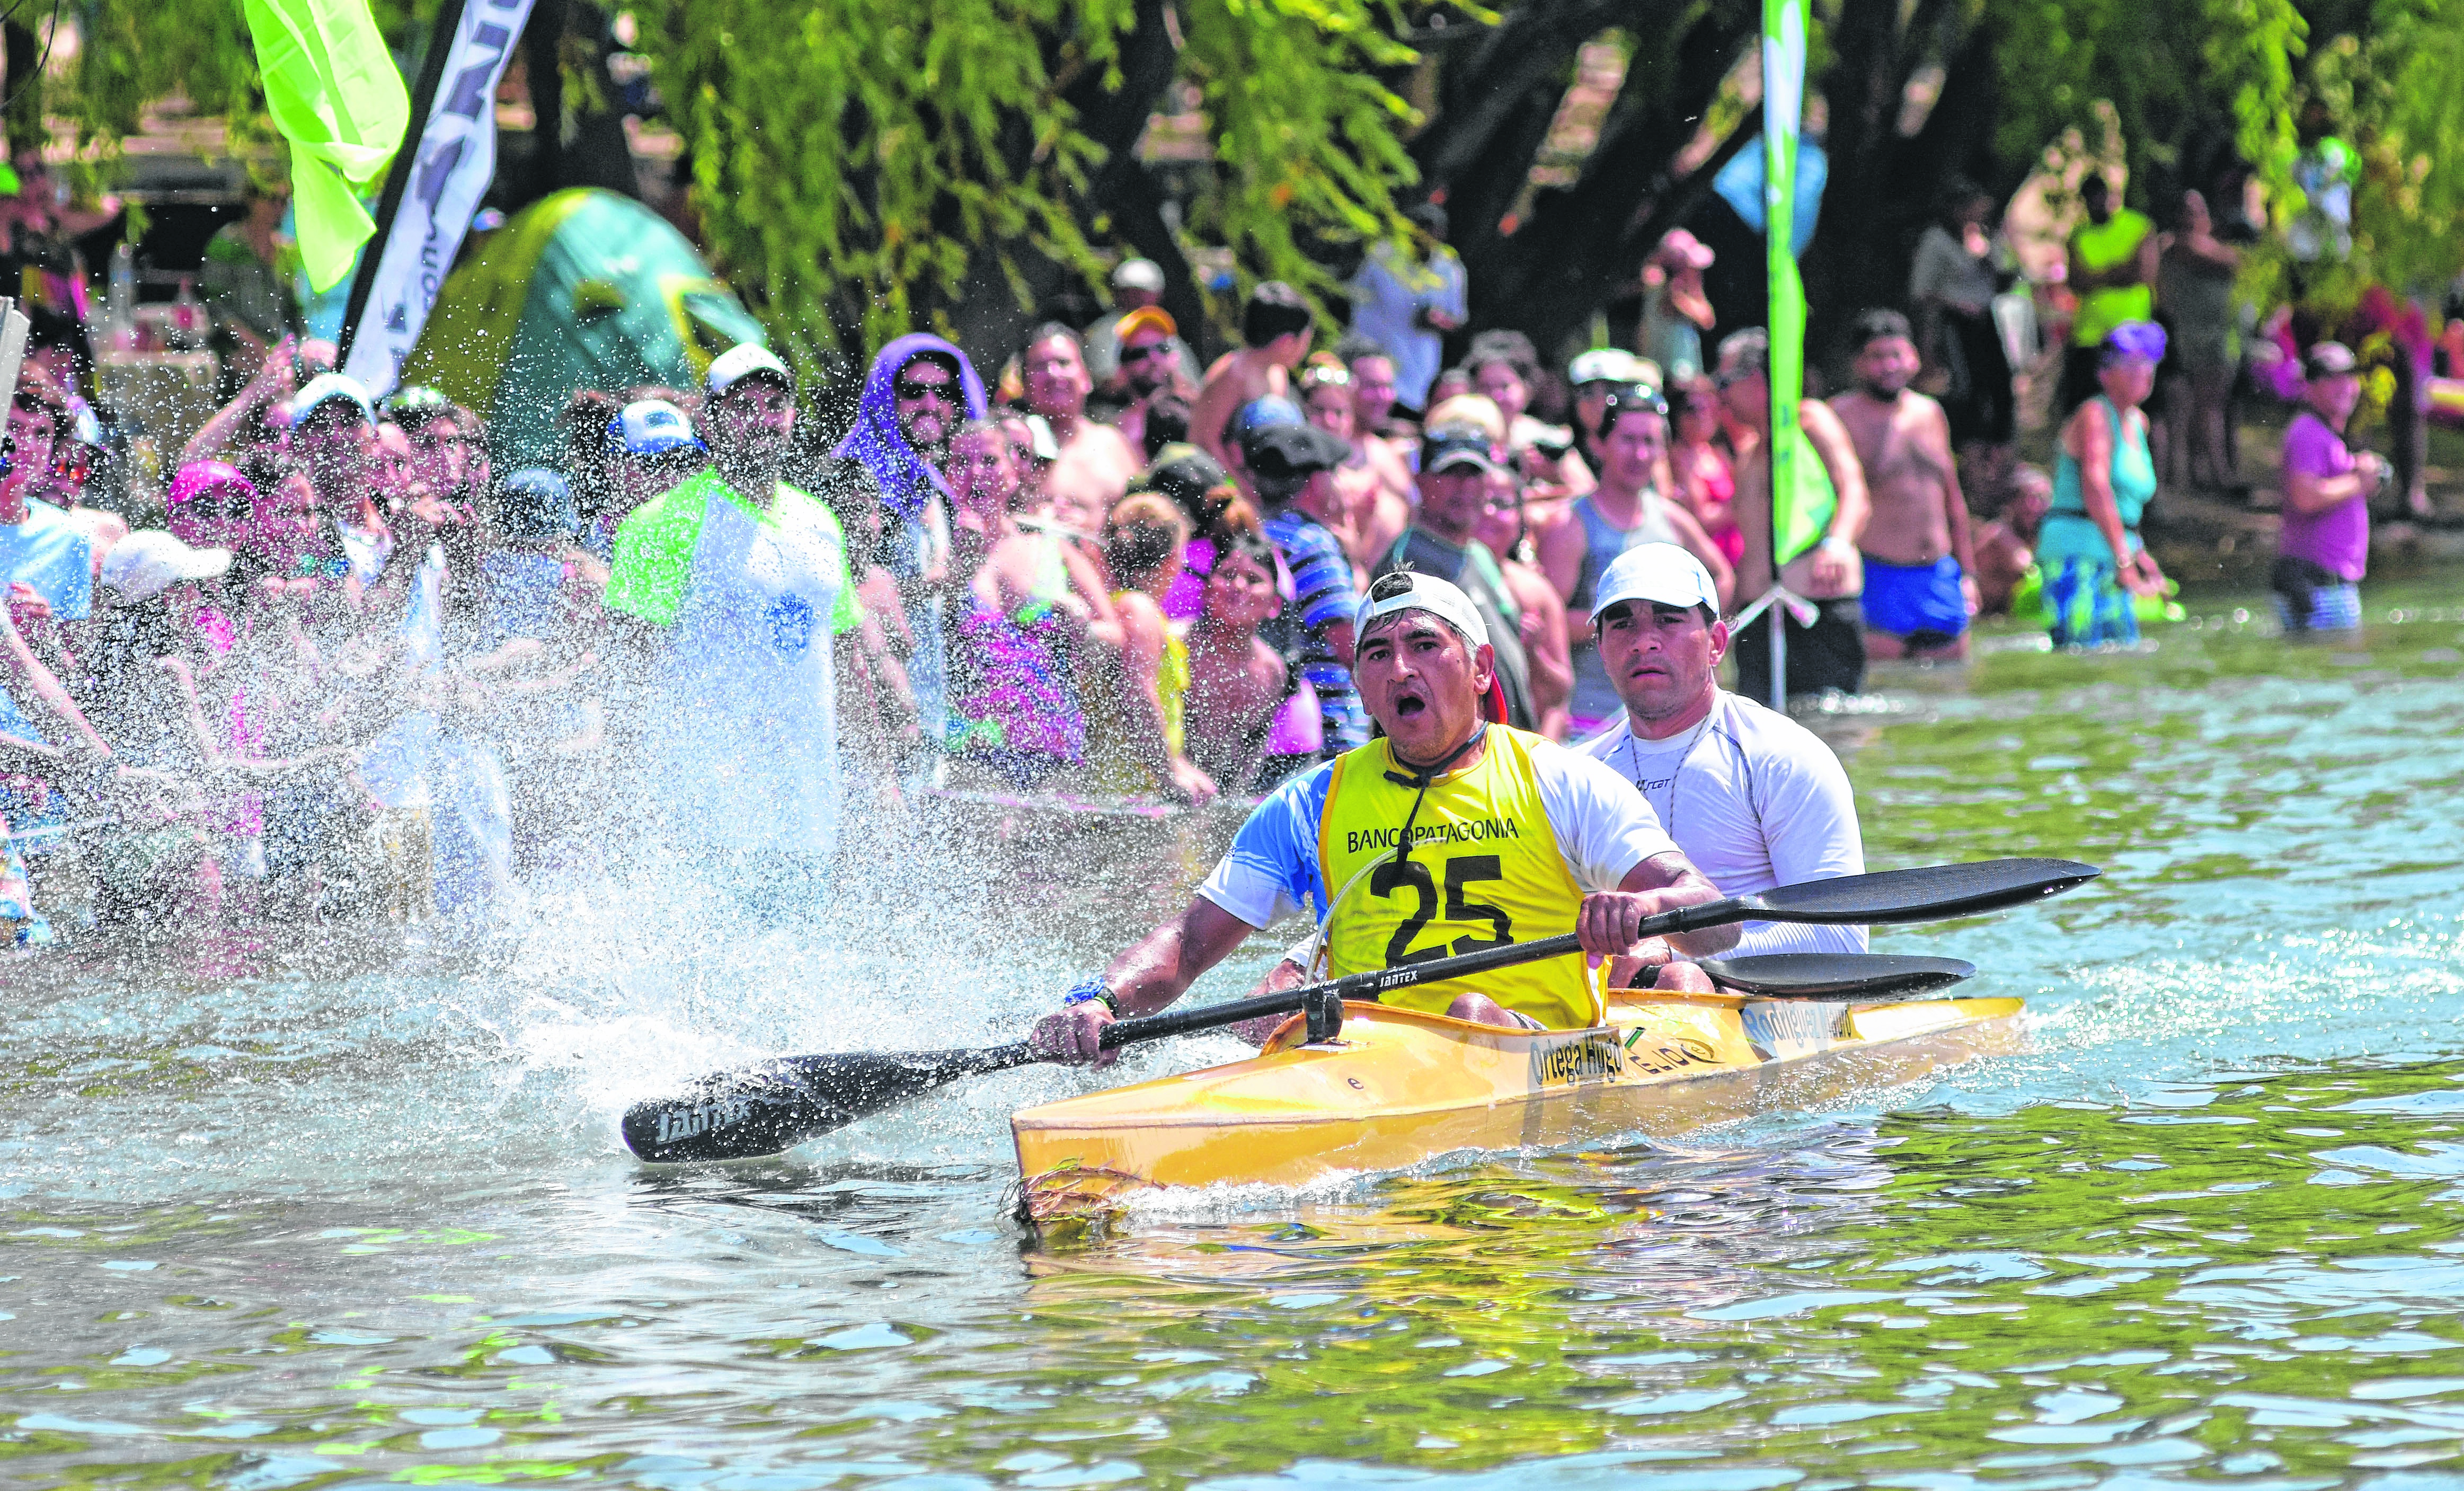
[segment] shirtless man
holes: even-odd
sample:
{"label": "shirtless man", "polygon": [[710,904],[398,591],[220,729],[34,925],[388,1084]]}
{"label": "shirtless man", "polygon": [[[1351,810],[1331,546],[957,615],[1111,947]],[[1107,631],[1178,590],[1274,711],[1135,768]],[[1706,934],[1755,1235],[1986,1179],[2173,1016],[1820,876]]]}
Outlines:
{"label": "shirtless man", "polygon": [[1182,384],[1177,363],[1188,357],[1172,317],[1158,306],[1148,305],[1133,309],[1111,323],[1117,339],[1117,358],[1122,389],[1129,399],[1111,424],[1132,447],[1142,450],[1148,446],[1147,412],[1160,396],[1186,396],[1190,389]]}
{"label": "shirtless man", "polygon": [[1029,333],[1021,361],[1029,409],[1047,422],[1058,452],[1045,475],[1042,488],[1056,509],[1102,515],[1119,501],[1144,463],[1137,452],[1117,429],[1087,418],[1087,401],[1093,388],[1077,334],[1057,323],[1045,323]]}
{"label": "shirtless man", "polygon": [[1291,374],[1309,352],[1314,326],[1313,311],[1296,289],[1281,281],[1266,281],[1254,289],[1243,308],[1242,329],[1243,345],[1220,357],[1208,370],[1190,420],[1190,438],[1230,469],[1238,468],[1226,446],[1225,428],[1233,413],[1257,399],[1288,395]]}
{"label": "shirtless man", "polygon": [[1907,319],[1895,310],[1867,310],[1853,323],[1855,388],[1829,400],[1853,442],[1865,478],[1872,511],[1859,544],[1864,563],[1863,612],[1868,656],[1964,658],[1968,654],[1967,629],[1979,602],[1967,506],[1958,480],[1947,418],[1940,403],[1908,388],[1922,366]]}
{"label": "shirtless man", "polygon": [[1351,453],[1334,474],[1348,518],[1350,555],[1356,564],[1372,569],[1412,524],[1414,481],[1409,468],[1383,440],[1363,436],[1357,430],[1349,371],[1338,360],[1322,355],[1306,365],[1300,376],[1302,408],[1309,423],[1345,442]]}

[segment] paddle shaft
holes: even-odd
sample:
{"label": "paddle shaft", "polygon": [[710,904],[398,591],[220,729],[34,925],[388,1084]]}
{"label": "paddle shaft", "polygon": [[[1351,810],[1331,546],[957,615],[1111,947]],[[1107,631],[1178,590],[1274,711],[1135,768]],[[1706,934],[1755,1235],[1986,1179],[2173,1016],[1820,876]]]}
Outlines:
{"label": "paddle shaft", "polygon": [[[1502,968],[1583,951],[1577,933],[1566,933],[1529,943],[1508,944],[1428,961],[1360,972],[1313,986],[1202,1008],[1115,1020],[1104,1028],[1099,1044],[1109,1049],[1302,1011],[1312,996],[1353,1000],[1374,999],[1387,991],[1423,983],[1458,979]],[[1648,916],[1639,924],[1635,941],[1713,928],[1753,919],[1788,923],[1837,923],[1839,912],[1828,906],[1807,909],[1765,903],[1761,896],[1733,897]],[[1918,920],[1932,913],[1912,907],[1875,910],[1875,921]]]}

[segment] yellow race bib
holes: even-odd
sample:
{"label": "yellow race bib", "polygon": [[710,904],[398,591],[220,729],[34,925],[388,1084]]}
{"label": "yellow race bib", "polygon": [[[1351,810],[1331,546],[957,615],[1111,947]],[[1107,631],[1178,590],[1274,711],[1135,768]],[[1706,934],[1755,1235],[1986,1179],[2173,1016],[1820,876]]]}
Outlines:
{"label": "yellow race bib", "polygon": [[[1540,737],[1492,724],[1479,763],[1437,779],[1414,814],[1416,789],[1388,779],[1387,772],[1404,773],[1382,738],[1337,758],[1320,822],[1319,850],[1323,882],[1336,899],[1327,927],[1330,976],[1402,966],[1573,931],[1583,893],[1567,869],[1541,797],[1531,753]],[[1599,980],[1577,953],[1388,991],[1382,998],[1388,1005],[1441,1014],[1458,994],[1475,991],[1553,1029],[1581,1029],[1601,1023],[1605,1010]],[[1408,858],[1397,863],[1397,838],[1409,815],[1413,841]]]}

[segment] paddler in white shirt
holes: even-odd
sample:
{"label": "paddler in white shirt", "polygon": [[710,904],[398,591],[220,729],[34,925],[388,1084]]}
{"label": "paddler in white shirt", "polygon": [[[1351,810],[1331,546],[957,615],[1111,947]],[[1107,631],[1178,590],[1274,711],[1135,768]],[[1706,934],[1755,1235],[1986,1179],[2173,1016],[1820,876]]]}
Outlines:
{"label": "paddler in white shirt", "polygon": [[[1111,1018],[1159,1012],[1254,932],[1306,907],[1316,921],[1328,978],[1575,932],[1585,951],[1391,991],[1387,1003],[1462,1020],[1516,1029],[1582,1029],[1603,1021],[1605,961],[1632,949],[1646,917],[1716,899],[1717,892],[1672,843],[1632,784],[1599,763],[1504,723],[1492,648],[1478,610],[1456,585],[1403,570],[1375,581],[1355,612],[1355,681],[1380,737],[1283,785],[1254,811],[1187,908],[1067,994],[1063,1009],[1038,1022],[1030,1040],[1058,1059],[1109,1062],[1098,1040]],[[1701,957],[1726,949],[1736,934],[1724,926],[1672,938],[1681,952]],[[1269,1017],[1234,1030],[1258,1043],[1281,1021]],[[1297,981],[1302,968],[1287,961],[1276,983]]]}
{"label": "paddler in white shirt", "polygon": [[[1851,784],[1835,754],[1820,739],[1787,717],[1718,687],[1715,671],[1729,643],[1729,627],[1719,617],[1713,578],[1694,556],[1677,545],[1654,544],[1628,549],[1603,572],[1593,604],[1601,659],[1626,713],[1604,732],[1574,746],[1636,786],[1684,856],[1728,896],[1758,893],[1779,885],[1865,872]],[[1736,950],[1739,955],[1866,951],[1865,928],[1747,923]],[[1620,988],[1649,965],[1660,964],[1659,988],[1709,990],[1708,978],[1662,946],[1647,945],[1638,966],[1620,959],[1612,981]]]}

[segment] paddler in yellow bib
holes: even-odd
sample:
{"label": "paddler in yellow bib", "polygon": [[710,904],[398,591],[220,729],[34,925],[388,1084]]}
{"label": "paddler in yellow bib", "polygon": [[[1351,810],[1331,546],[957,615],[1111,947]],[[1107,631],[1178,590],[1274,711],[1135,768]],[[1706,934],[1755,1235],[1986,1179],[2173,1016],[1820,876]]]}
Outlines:
{"label": "paddler in yellow bib", "polygon": [[[1159,1012],[1251,935],[1293,911],[1309,910],[1317,924],[1313,939],[1277,972],[1286,984],[1323,956],[1323,976],[1334,977],[1576,932],[1585,951],[1391,991],[1387,1003],[1483,1024],[1529,1029],[1582,1029],[1604,1019],[1603,961],[1632,947],[1643,919],[1720,895],[1677,848],[1631,781],[1598,762],[1506,724],[1485,625],[1465,592],[1442,579],[1404,570],[1377,580],[1356,612],[1354,681],[1381,737],[1286,783],[1256,809],[1185,910],[1073,989],[1029,1037],[1040,1050],[1062,1059],[1110,1062],[1099,1036],[1111,1018]],[[1738,936],[1732,925],[1670,938],[1677,950],[1695,957],[1725,951]],[[1260,1043],[1280,1020],[1270,1017],[1235,1030]]]}

